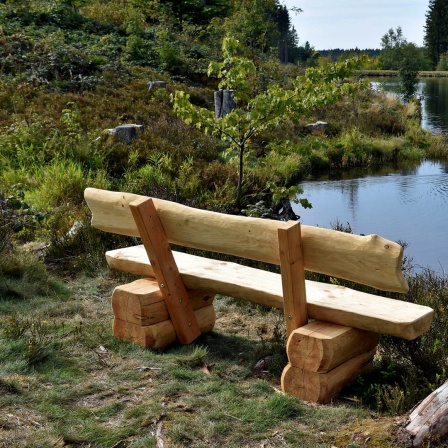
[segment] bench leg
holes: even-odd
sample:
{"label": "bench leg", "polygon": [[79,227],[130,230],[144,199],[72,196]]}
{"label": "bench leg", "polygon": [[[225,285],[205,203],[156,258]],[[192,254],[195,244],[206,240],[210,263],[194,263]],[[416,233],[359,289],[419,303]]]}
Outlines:
{"label": "bench leg", "polygon": [[[162,349],[172,344],[177,341],[177,336],[171,320],[167,320],[151,325],[140,325],[115,318],[113,322],[113,329],[115,338],[126,340],[135,343],[143,348]],[[213,329],[216,317],[213,305],[205,307],[194,311],[195,316],[202,334],[212,331]]]}
{"label": "bench leg", "polygon": [[343,387],[351,382],[370,365],[377,348],[379,335],[375,333],[325,322],[315,321],[292,332],[288,340],[287,349],[289,364],[285,367],[282,377],[282,390],[303,400],[323,403],[332,399]]}
{"label": "bench leg", "polygon": [[129,206],[140,234],[143,243],[154,271],[155,276],[163,295],[173,325],[179,342],[187,345],[199,336],[201,332],[192,307],[184,284],[177,267],[159,215],[151,198],[141,198],[129,204]]}
{"label": "bench leg", "polygon": [[[137,280],[128,284],[116,287],[112,295],[112,306],[115,318],[113,323],[114,337],[134,342],[143,347],[156,348],[163,348],[175,342],[177,338],[163,295],[155,279],[146,278]],[[215,295],[200,290],[186,290],[201,332],[206,333],[213,329],[215,321],[213,302]]]}
{"label": "bench leg", "polygon": [[294,330],[307,324],[308,320],[304,269],[303,262],[303,254],[301,238],[301,230],[300,223],[293,221],[288,223],[289,227],[278,230],[279,253],[280,261],[282,284],[284,304],[284,311],[287,336]]}

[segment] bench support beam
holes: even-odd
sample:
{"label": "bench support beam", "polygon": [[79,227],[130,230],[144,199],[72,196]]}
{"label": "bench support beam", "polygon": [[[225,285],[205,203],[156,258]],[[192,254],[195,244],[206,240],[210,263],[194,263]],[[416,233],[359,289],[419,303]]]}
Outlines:
{"label": "bench support beam", "polygon": [[342,364],[355,356],[368,351],[378,345],[380,335],[377,333],[339,325],[328,322],[324,322],[316,320],[293,331],[289,337],[286,347],[288,358],[291,365],[298,368],[319,373],[325,373]]}
{"label": "bench support beam", "polygon": [[[144,326],[120,319],[115,317],[113,324],[114,335],[116,338],[132,342],[143,348],[162,349],[176,342],[177,337],[172,320],[167,320],[150,325]],[[213,304],[194,311],[196,319],[198,323],[202,333],[207,333],[213,330],[216,318]]]}
{"label": "bench support beam", "polygon": [[288,336],[296,329],[307,324],[308,322],[305,280],[303,261],[303,255],[301,239],[301,232],[300,223],[290,220],[288,228],[278,228],[278,234],[280,262],[284,305],[284,311],[287,335]]}
{"label": "bench support beam", "polygon": [[167,308],[179,342],[183,344],[189,344],[201,334],[199,326],[189,299],[187,291],[176,264],[162,224],[152,199],[148,198],[141,198],[129,204],[133,216],[146,251],[154,271],[155,276],[166,303]]}
{"label": "bench support beam", "polygon": [[364,373],[366,369],[369,369],[379,341],[379,334],[334,324],[328,322],[314,321],[292,332],[287,343],[288,364],[283,371],[281,382],[282,390],[303,400],[308,401],[325,403],[332,399],[342,388],[354,380],[358,374]]}

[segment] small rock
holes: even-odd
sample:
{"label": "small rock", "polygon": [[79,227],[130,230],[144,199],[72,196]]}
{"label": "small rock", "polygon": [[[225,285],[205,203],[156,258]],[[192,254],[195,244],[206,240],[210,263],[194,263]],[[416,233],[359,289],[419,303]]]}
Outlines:
{"label": "small rock", "polygon": [[167,82],[165,81],[150,81],[147,83],[148,89],[148,91],[154,90],[162,88],[166,88]]}
{"label": "small rock", "polygon": [[322,130],[324,131],[328,129],[328,123],[326,122],[320,121],[315,122],[317,123],[313,123],[306,125],[307,130],[311,133],[318,130]]}
{"label": "small rock", "polygon": [[259,371],[259,372],[268,370],[269,365],[272,361],[273,360],[273,356],[268,356],[258,361],[253,368],[254,371]]}
{"label": "small rock", "polygon": [[138,134],[144,127],[143,125],[131,124],[125,124],[127,125],[122,125],[115,127],[117,128],[108,129],[108,132],[113,135],[116,135],[120,141],[122,141],[128,144],[132,143],[134,140],[138,139]]}

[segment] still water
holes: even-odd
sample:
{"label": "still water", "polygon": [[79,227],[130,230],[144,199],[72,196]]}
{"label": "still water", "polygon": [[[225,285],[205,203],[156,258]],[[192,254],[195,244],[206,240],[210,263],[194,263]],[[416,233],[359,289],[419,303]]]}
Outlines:
{"label": "still water", "polygon": [[[330,228],[337,220],[344,225],[348,222],[354,234],[370,234],[375,233],[393,241],[401,240],[408,244],[404,254],[412,258],[416,268],[429,268],[443,274],[448,272],[448,163],[425,162],[418,166],[402,168],[384,167],[378,172],[361,171],[342,174],[332,174],[299,184],[304,190],[303,196],[312,203],[313,208],[305,210],[298,205],[293,206],[304,224]],[[448,79],[430,79],[419,82],[419,92],[423,99],[423,119],[422,126],[435,133],[448,132]],[[394,83],[386,80],[385,85]]]}
{"label": "still water", "polygon": [[349,223],[353,233],[366,235],[374,233],[393,241],[405,241],[408,245],[404,254],[413,258],[414,264],[418,267],[430,268],[441,273],[448,272],[448,163],[442,164],[427,161],[415,168],[399,170],[388,174],[370,174],[356,178],[324,179],[301,183],[304,195],[313,205],[312,209],[304,209],[295,204],[295,212],[300,215],[302,224],[331,228],[333,223],[338,221],[343,224]]}
{"label": "still water", "polygon": [[[448,132],[448,78],[425,78],[418,81],[416,95],[421,98],[422,106],[422,127],[429,130],[434,133],[444,133]],[[397,78],[372,78],[371,83],[374,88],[381,89],[396,94],[399,89],[399,84]]]}

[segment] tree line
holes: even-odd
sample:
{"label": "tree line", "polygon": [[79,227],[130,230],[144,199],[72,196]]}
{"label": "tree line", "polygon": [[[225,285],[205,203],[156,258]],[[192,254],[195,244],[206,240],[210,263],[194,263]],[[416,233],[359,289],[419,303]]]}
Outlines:
{"label": "tree line", "polygon": [[448,70],[448,0],[429,0],[428,10],[426,14],[425,35],[424,44],[433,69]]}
{"label": "tree line", "polygon": [[[371,59],[369,69],[398,70],[401,65],[401,59],[406,58],[414,70],[448,70],[448,0],[429,0],[425,26],[424,46],[420,47],[406,40],[400,26],[395,30],[391,29],[383,36],[378,49],[319,49],[318,53],[310,42],[301,43],[299,37],[300,30],[295,29],[291,21],[291,14],[304,12],[298,7],[288,9],[281,0],[131,0],[112,0],[108,7],[116,9],[116,17],[120,8],[126,6],[127,10],[134,10],[133,17],[129,17],[126,24],[127,34],[139,35],[139,41],[145,40],[144,31],[150,27],[163,27],[166,31],[166,41],[177,41],[175,34],[195,35],[194,44],[198,47],[197,42],[221,42],[224,35],[231,35],[246,45],[250,53],[275,56],[283,63],[290,63],[306,66],[317,66],[329,61],[339,61],[357,54],[367,54]],[[68,7],[74,12],[98,8],[107,9],[104,2],[93,0],[46,0],[47,3],[59,4]],[[14,3],[19,8],[31,9],[32,0],[0,0],[0,3]],[[174,51],[169,51],[170,44],[163,51],[170,60],[167,65],[179,66],[171,62]]]}
{"label": "tree line", "polygon": [[448,0],[429,0],[424,29],[424,46],[419,48],[416,44],[408,42],[404,36],[400,26],[395,30],[391,29],[382,37],[381,44],[382,51],[380,56],[383,69],[398,70],[405,64],[411,69],[416,70],[448,70]]}

